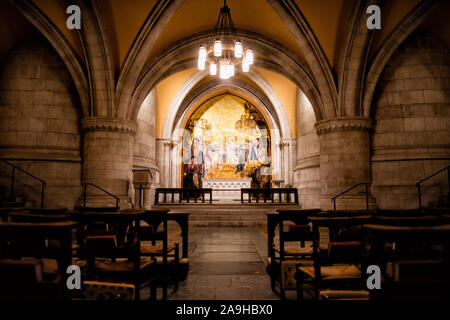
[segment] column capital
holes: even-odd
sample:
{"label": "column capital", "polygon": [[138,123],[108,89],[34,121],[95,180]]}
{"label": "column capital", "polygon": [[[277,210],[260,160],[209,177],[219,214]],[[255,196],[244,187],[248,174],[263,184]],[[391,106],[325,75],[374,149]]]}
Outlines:
{"label": "column capital", "polygon": [[98,131],[111,132],[115,132],[128,134],[135,137],[137,129],[137,124],[134,122],[129,120],[106,118],[94,117],[92,118],[85,118],[81,120],[81,124],[83,132],[93,132]]}
{"label": "column capital", "polygon": [[335,132],[350,131],[363,131],[368,132],[371,127],[372,121],[370,118],[360,117],[342,117],[340,118],[336,118],[323,120],[316,122],[315,127],[319,136],[323,134]]}

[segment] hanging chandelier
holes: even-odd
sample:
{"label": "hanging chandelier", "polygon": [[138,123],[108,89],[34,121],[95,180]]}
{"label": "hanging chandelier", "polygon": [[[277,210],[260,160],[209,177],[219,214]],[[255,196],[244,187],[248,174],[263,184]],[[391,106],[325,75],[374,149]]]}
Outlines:
{"label": "hanging chandelier", "polygon": [[216,75],[218,71],[220,79],[228,79],[235,75],[235,67],[241,63],[242,68],[242,72],[248,72],[253,62],[253,51],[249,48],[245,48],[236,33],[231,16],[230,9],[224,0],[224,6],[220,9],[220,13],[215,28],[215,32],[213,37],[209,46],[201,45],[198,58],[198,70],[205,70],[206,64],[207,62],[209,65],[210,75]]}

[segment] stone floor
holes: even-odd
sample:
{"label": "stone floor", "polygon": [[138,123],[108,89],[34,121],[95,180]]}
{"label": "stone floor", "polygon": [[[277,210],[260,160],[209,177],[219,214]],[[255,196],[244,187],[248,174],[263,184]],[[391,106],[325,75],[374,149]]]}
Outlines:
{"label": "stone floor", "polygon": [[267,241],[260,228],[248,227],[196,227],[190,229],[189,253],[190,261],[188,278],[181,283],[176,293],[169,293],[169,299],[176,300],[255,300],[279,299],[278,295],[270,289],[270,279],[265,270],[265,263],[267,259]]}

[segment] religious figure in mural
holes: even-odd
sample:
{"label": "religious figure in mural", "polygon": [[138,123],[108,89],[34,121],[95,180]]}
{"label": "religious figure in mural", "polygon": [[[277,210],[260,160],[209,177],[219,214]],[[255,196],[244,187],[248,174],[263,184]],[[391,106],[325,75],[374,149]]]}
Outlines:
{"label": "religious figure in mural", "polygon": [[183,155],[183,186],[201,187],[201,179],[206,178],[238,178],[251,177],[253,182],[254,186],[265,186],[270,174],[270,152],[270,139],[269,128],[264,118],[256,108],[248,102],[237,97],[225,94],[203,104],[195,111],[186,125],[186,131],[183,135],[182,149]]}

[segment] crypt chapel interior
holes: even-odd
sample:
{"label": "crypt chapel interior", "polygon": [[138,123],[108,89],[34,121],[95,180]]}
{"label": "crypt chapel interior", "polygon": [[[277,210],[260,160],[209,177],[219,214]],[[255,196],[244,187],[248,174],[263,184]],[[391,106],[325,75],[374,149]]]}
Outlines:
{"label": "crypt chapel interior", "polygon": [[[73,0],[4,0],[0,4],[0,266],[1,299],[72,299],[279,300],[369,300],[431,296],[448,299],[449,276],[442,271],[449,267],[450,201],[450,1],[436,0]],[[66,288],[67,266],[77,266],[82,278],[82,287]],[[381,290],[370,290],[366,270],[369,265],[379,266]]]}

